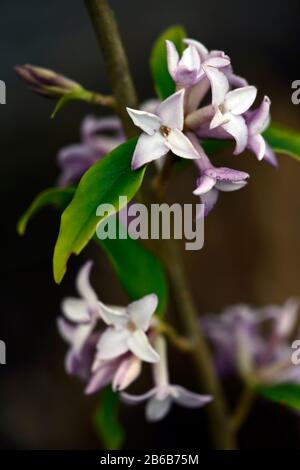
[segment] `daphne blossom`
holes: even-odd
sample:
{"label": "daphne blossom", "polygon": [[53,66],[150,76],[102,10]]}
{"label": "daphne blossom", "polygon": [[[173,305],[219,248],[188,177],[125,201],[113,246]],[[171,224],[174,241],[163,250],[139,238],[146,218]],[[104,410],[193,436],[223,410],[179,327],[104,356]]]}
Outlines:
{"label": "daphne blossom", "polygon": [[166,42],[167,52],[167,60],[169,72],[178,87],[187,87],[195,85],[198,83],[205,73],[203,65],[210,65],[216,67],[224,67],[230,64],[229,58],[225,56],[225,54],[217,56],[211,56],[207,55],[204,59],[198,52],[197,47],[192,43],[188,44],[187,48],[183,52],[181,59],[175,46],[171,41],[167,40]]}
{"label": "daphne blossom", "polygon": [[194,408],[203,406],[211,401],[212,397],[208,395],[201,395],[188,391],[184,387],[177,385],[171,385],[169,381],[168,367],[167,362],[166,344],[165,340],[161,335],[156,338],[155,344],[161,360],[153,366],[155,387],[144,394],[140,395],[134,395],[124,392],[121,395],[122,399],[125,403],[135,405],[147,400],[146,411],[146,418],[150,421],[157,421],[162,419],[167,415],[171,408],[173,402],[185,407]]}
{"label": "daphne blossom", "polygon": [[157,353],[151,345],[146,333],[150,326],[152,318],[157,306],[158,300],[156,294],[151,294],[129,304],[127,308],[121,308],[111,307],[101,304],[101,316],[105,323],[109,326],[101,336],[97,348],[98,349],[97,358],[104,360],[113,359],[129,351],[142,360],[148,362],[153,363],[158,361],[159,357]]}
{"label": "daphne blossom", "polygon": [[[194,39],[189,38],[185,38],[183,42],[188,46],[192,45],[196,48],[201,60],[203,64],[210,65],[216,67],[222,67],[222,71],[226,76],[231,86],[238,88],[239,87],[247,86],[248,84],[246,79],[237,75],[233,71],[232,66],[230,62],[230,58],[222,51],[216,50],[209,51],[204,44]],[[223,62],[218,61],[214,61],[215,58],[219,59],[223,59]]]}
{"label": "daphne blossom", "polygon": [[214,316],[210,315],[203,317],[202,325],[206,334],[212,343],[214,350],[217,365],[221,373],[226,374],[234,372],[238,373],[245,381],[261,385],[269,385],[287,382],[300,383],[300,367],[291,362],[291,341],[297,325],[299,302],[291,298],[282,306],[276,306],[272,305],[261,309],[255,309],[245,305],[239,305],[228,308],[223,314]]}
{"label": "daphne blossom", "polygon": [[[185,134],[197,150],[201,158],[194,160],[199,174],[194,194],[200,196],[205,206],[204,212],[206,216],[216,203],[220,191],[231,191],[239,189],[245,186],[249,175],[244,172],[222,167],[216,168],[205,153],[201,144],[203,139],[226,140],[234,139],[236,144],[234,152],[237,155],[248,149],[256,155],[259,160],[264,159],[276,167],[276,157],[262,135],[270,123],[270,100],[267,96],[256,110],[250,110],[257,96],[257,90],[255,86],[248,85],[247,81],[234,73],[229,57],[222,51],[215,50],[210,51],[201,43],[193,39],[187,38],[183,42],[187,47],[180,58],[174,45],[167,41],[167,56],[169,72],[175,82],[177,87],[185,90],[184,113],[184,128]],[[195,50],[199,53],[197,59]],[[207,103],[207,96],[211,99]]]}
{"label": "daphne blossom", "polygon": [[58,319],[58,328],[61,335],[70,347],[66,356],[65,365],[68,373],[79,376],[86,382],[85,393],[89,394],[94,393],[110,383],[115,391],[123,390],[127,387],[140,375],[142,367],[142,361],[155,362],[159,360],[159,356],[150,343],[153,338],[155,322],[153,315],[156,309],[158,300],[156,294],[150,294],[130,304],[126,307],[107,306],[100,301],[90,283],[89,278],[92,264],[89,260],[80,270],[76,281],[77,289],[81,297],[77,298],[69,297],[63,300],[62,305],[63,317]]}
{"label": "daphne blossom", "polygon": [[215,68],[207,66],[206,71],[208,77],[211,83],[212,93],[212,104],[215,108],[215,113],[210,123],[210,130],[220,126],[236,140],[236,154],[240,153],[246,148],[247,142],[248,132],[246,124],[242,114],[246,112],[251,106],[256,98],[257,90],[254,86],[246,86],[229,91],[229,83],[225,75]]}
{"label": "daphne blossom", "polygon": [[[205,154],[203,154],[201,159],[194,161],[199,171],[199,176],[197,180],[197,186],[193,193],[195,196],[200,196],[201,201],[204,205],[204,216],[208,215],[213,208],[218,198],[219,191],[229,192],[238,190],[246,185],[249,174],[245,172],[240,171],[224,167],[216,168]],[[190,135],[190,139],[194,144],[196,148],[198,144],[194,135]]]}
{"label": "daphne blossom", "polygon": [[248,111],[245,115],[245,117],[248,129],[248,137],[247,148],[251,151],[257,156],[258,160],[262,160],[264,157],[272,166],[277,166],[277,161],[275,156],[271,149],[266,142],[264,138],[261,134],[266,130],[269,125],[270,121],[270,108],[271,102],[268,96],[265,96],[262,101],[259,107],[252,111]]}
{"label": "daphne blossom", "polygon": [[87,262],[81,269],[78,275],[76,283],[78,291],[82,298],[77,298],[69,297],[63,300],[62,305],[62,310],[65,317],[58,320],[58,327],[63,337],[70,343],[71,347],[66,360],[66,367],[69,373],[77,373],[77,369],[79,369],[82,362],[82,358],[87,356],[87,352],[95,343],[95,337],[92,333],[101,317],[100,312],[100,305],[96,294],[89,282],[89,277],[92,265],[92,262]]}
{"label": "daphne blossom", "polygon": [[193,45],[187,47],[184,51],[181,58],[180,58],[177,50],[175,46],[171,41],[167,40],[166,42],[167,50],[167,56],[168,66],[170,74],[175,82],[180,86],[188,86],[196,84],[198,82],[201,75],[201,62],[200,57],[196,49]]}
{"label": "daphne blossom", "polygon": [[149,162],[159,159],[171,150],[175,155],[189,159],[196,159],[201,157],[190,141],[183,132],[184,120],[184,90],[182,89],[175,93],[158,105],[155,114],[144,111],[127,108],[129,114],[135,125],[141,128],[143,132],[139,138],[136,146],[132,160],[132,167],[134,170]]}

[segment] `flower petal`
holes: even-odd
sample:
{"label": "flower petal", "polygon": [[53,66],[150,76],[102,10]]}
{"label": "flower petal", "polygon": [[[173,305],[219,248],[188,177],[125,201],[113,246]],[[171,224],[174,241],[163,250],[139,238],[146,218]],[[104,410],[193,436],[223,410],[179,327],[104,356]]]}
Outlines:
{"label": "flower petal", "polygon": [[177,49],[174,44],[174,43],[168,40],[166,40],[167,58],[168,69],[170,74],[174,81],[176,81],[176,73],[178,65],[179,59],[179,55]]}
{"label": "flower petal", "polygon": [[93,263],[92,261],[87,261],[80,270],[76,280],[76,283],[77,289],[82,298],[85,299],[88,304],[92,306],[97,306],[98,302],[98,299],[96,294],[90,283],[89,279],[91,270]]}
{"label": "flower petal", "polygon": [[137,169],[143,165],[159,158],[163,156],[168,153],[169,149],[166,144],[165,138],[159,133],[161,132],[156,132],[152,137],[146,134],[142,134],[139,138],[134,152],[131,165],[133,170]]}
{"label": "flower petal", "polygon": [[81,351],[92,332],[94,327],[94,324],[90,322],[90,323],[86,324],[82,324],[76,327],[73,338],[72,346],[74,350],[77,355],[80,354]]}
{"label": "flower petal", "polygon": [[283,306],[278,316],[277,320],[276,329],[276,333],[282,338],[287,338],[291,333],[295,326],[298,316],[299,305],[299,301],[295,299],[289,299]]}
{"label": "flower petal", "polygon": [[215,179],[210,177],[206,175],[202,175],[197,181],[197,187],[193,192],[194,195],[199,195],[204,194],[211,190],[215,185],[216,182]]}
{"label": "flower petal", "polygon": [[240,88],[246,86],[248,86],[248,83],[246,79],[233,73],[231,66],[226,67],[228,68],[222,70],[225,74],[227,77],[230,84],[233,88]]}
{"label": "flower petal", "polygon": [[146,419],[151,422],[155,422],[160,420],[164,418],[168,413],[170,410],[172,403],[172,399],[170,395],[169,395],[162,399],[158,399],[154,397],[149,400],[146,406]]}
{"label": "flower petal", "polygon": [[212,103],[218,105],[222,104],[229,89],[229,83],[224,73],[223,73],[216,68],[203,64],[203,68],[211,84],[212,94]]}
{"label": "flower petal", "polygon": [[247,182],[248,181],[241,180],[243,181],[239,181],[229,182],[221,181],[217,182],[215,187],[220,191],[226,192],[230,192],[238,190],[246,186]]}
{"label": "flower petal", "polygon": [[187,99],[186,107],[187,113],[190,113],[197,110],[201,102],[210,88],[210,82],[207,77],[206,75],[203,75],[198,83],[192,87],[188,90],[186,90],[186,101]]}
{"label": "flower petal", "polygon": [[213,397],[209,395],[202,395],[191,392],[185,389],[184,387],[176,385],[171,386],[171,391],[173,399],[177,404],[190,408],[201,407],[212,401]]}
{"label": "flower petal", "polygon": [[224,100],[224,106],[226,111],[230,112],[235,115],[239,115],[245,113],[252,105],[255,100],[257,93],[257,88],[253,86],[245,86],[247,87],[238,88],[227,93]]}
{"label": "flower petal", "polygon": [[141,362],[138,358],[134,356],[130,356],[122,361],[116,372],[112,383],[112,387],[114,391],[120,391],[126,388],[135,381],[138,376],[140,375],[142,367],[141,366]]}
{"label": "flower petal", "polygon": [[210,177],[216,179],[217,181],[228,182],[239,182],[248,178],[249,178],[249,174],[245,172],[236,170],[230,168],[224,167],[221,167],[217,168],[211,168],[207,169],[205,173]]}
{"label": "flower petal", "polygon": [[211,56],[210,58],[206,59],[205,64],[209,66],[217,68],[221,68],[229,65],[230,64],[230,60],[228,57],[220,56]]}
{"label": "flower petal", "polygon": [[182,56],[180,60],[180,65],[184,67],[187,70],[191,71],[200,69],[200,58],[196,48],[194,45],[189,45],[183,52]]}
{"label": "flower petal", "polygon": [[160,103],[159,99],[155,98],[151,98],[141,103],[140,108],[142,111],[146,111],[151,113],[156,114],[156,110],[158,106]]}
{"label": "flower petal", "polygon": [[265,155],[266,149],[266,143],[264,139],[260,134],[255,134],[257,135],[250,135],[248,139],[248,141],[247,148],[253,152],[256,156],[259,161],[263,159]]}
{"label": "flower petal", "polygon": [[236,116],[232,115],[230,121],[222,126],[224,130],[230,134],[234,138],[236,142],[236,147],[234,153],[236,155],[242,153],[245,149],[247,144],[248,136],[248,132],[247,127],[245,121],[242,116]]}
{"label": "flower petal", "polygon": [[146,111],[132,109],[127,107],[127,111],[135,125],[141,128],[146,134],[150,135],[154,135],[157,130],[158,130],[161,124],[161,121],[159,117],[155,114],[150,113]]}
{"label": "flower petal", "polygon": [[106,360],[113,359],[123,354],[128,351],[128,340],[130,333],[127,329],[117,330],[113,328],[107,328],[104,332],[100,337],[97,347],[98,352],[97,354],[98,358]]}
{"label": "flower petal", "polygon": [[88,307],[86,301],[81,299],[68,297],[68,298],[63,299],[61,306],[64,316],[69,320],[76,323],[84,323],[90,321],[90,316],[88,311]]}
{"label": "flower petal", "polygon": [[116,361],[106,361],[92,376],[87,385],[84,391],[85,394],[89,395],[94,393],[109,384],[113,379],[116,368]]}
{"label": "flower petal", "polygon": [[176,83],[185,87],[195,85],[199,80],[201,73],[201,64],[200,57],[196,49],[192,44],[185,49],[179,62],[176,74]]}
{"label": "flower petal", "polygon": [[218,189],[212,188],[210,191],[200,196],[201,200],[201,203],[204,204],[204,215],[202,210],[201,209],[199,214],[197,214],[197,219],[200,218],[205,217],[211,212],[215,205],[218,199],[219,193]]}
{"label": "flower petal", "polygon": [[59,333],[64,340],[69,343],[72,344],[75,332],[76,327],[63,319],[64,318],[58,318],[57,321],[57,326]]}
{"label": "flower petal", "polygon": [[147,400],[155,395],[157,391],[157,387],[151,389],[147,392],[143,394],[139,395],[134,395],[126,393],[128,392],[123,392],[120,394],[122,401],[123,401],[127,404],[131,405],[135,405]]}
{"label": "flower petal", "polygon": [[169,128],[182,130],[184,122],[184,98],[185,90],[181,89],[175,93],[170,96],[159,105],[157,109],[157,113],[160,118],[163,125]]}
{"label": "flower petal", "polygon": [[248,125],[249,133],[251,135],[259,134],[263,132],[268,127],[270,120],[270,108],[271,102],[268,96],[265,96],[262,101],[260,105],[255,111],[249,112],[249,116],[246,120]]}
{"label": "flower petal", "polygon": [[207,48],[200,42],[196,40],[188,38],[186,38],[182,41],[187,45],[193,45],[197,50],[202,61],[203,60],[204,60],[208,53],[209,52]]}
{"label": "flower petal", "polygon": [[101,132],[105,133],[106,132],[115,132],[122,133],[122,128],[120,120],[115,116],[109,116],[102,118],[97,118],[91,115],[87,115],[81,122],[80,131],[81,137],[83,141],[88,140],[96,135]]}
{"label": "flower petal", "polygon": [[214,129],[229,122],[230,122],[231,116],[231,114],[229,113],[224,113],[224,115],[218,107],[210,123],[210,129]]}
{"label": "flower petal", "polygon": [[107,306],[101,302],[99,302],[100,312],[100,316],[104,322],[108,325],[112,325],[117,327],[119,326],[124,327],[128,322],[128,317],[126,313],[126,308],[110,306]]}
{"label": "flower petal", "polygon": [[138,300],[133,302],[128,305],[127,312],[129,316],[132,321],[137,327],[137,328],[142,330],[147,331],[150,325],[151,319],[157,307],[158,303],[158,299],[156,294],[149,294]]}
{"label": "flower petal", "polygon": [[275,168],[279,167],[278,166],[278,162],[277,158],[275,154],[271,148],[268,144],[266,144],[266,148],[264,158],[265,161]]}
{"label": "flower petal", "polygon": [[175,155],[188,159],[197,159],[201,157],[198,152],[194,146],[191,142],[180,130],[176,129],[172,129],[169,133],[168,137],[165,140],[165,142],[168,147]]}
{"label": "flower petal", "polygon": [[148,338],[145,333],[141,330],[137,330],[130,334],[128,341],[128,347],[130,351],[142,360],[146,362],[155,363],[159,361],[160,357],[151,345]]}

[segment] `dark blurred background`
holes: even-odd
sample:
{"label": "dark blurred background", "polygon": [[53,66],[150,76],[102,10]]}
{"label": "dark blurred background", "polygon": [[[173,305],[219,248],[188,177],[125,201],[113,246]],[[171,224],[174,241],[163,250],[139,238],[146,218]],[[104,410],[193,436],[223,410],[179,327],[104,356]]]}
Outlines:
{"label": "dark blurred background", "polygon": [[[52,121],[49,117],[54,104],[31,94],[16,76],[13,69],[16,64],[31,63],[59,71],[92,89],[109,92],[109,86],[96,40],[82,1],[76,0],[28,1],[0,0],[0,79],[7,83],[7,105],[0,106],[1,136],[1,198],[2,206],[1,255],[1,299],[0,338],[7,344],[7,365],[0,367],[0,447],[5,448],[64,449],[97,448],[99,443],[91,425],[90,417],[98,403],[99,397],[87,398],[82,394],[82,384],[65,374],[63,366],[65,346],[57,334],[55,323],[61,298],[74,293],[74,277],[83,259],[94,255],[92,246],[81,256],[71,261],[68,273],[62,285],[57,287],[52,279],[51,258],[59,223],[58,215],[52,210],[45,210],[30,225],[24,238],[19,238],[15,231],[16,221],[37,193],[53,184],[57,176],[56,153],[62,146],[79,141],[79,123],[87,113],[101,114],[101,110],[82,103],[71,103]],[[253,155],[234,157],[224,156],[224,164],[248,171],[252,174],[248,186],[238,193],[222,194],[216,208],[206,221],[204,250],[185,254],[188,273],[200,313],[220,311],[224,306],[241,301],[259,305],[282,302],[291,295],[300,295],[299,275],[300,203],[300,164],[288,157],[281,155],[279,171],[273,170],[264,163],[258,163]],[[204,1],[154,0],[150,2],[110,0],[115,10],[141,100],[154,96],[148,65],[149,53],[154,40],[163,29],[172,24],[183,23],[190,36],[200,40],[210,49],[222,49],[230,55],[236,72],[258,86],[261,98],[266,93],[272,98],[272,117],[299,130],[300,107],[291,104],[291,82],[299,78],[299,0]],[[160,425],[145,425],[143,407],[121,410],[122,420],[129,431],[126,446],[130,448],[207,447],[205,414],[177,408]],[[298,419],[293,419],[283,408],[259,402],[240,435],[242,448],[288,448],[299,447]],[[117,303],[127,301],[104,255],[99,253],[94,272],[94,282],[103,301]],[[185,202],[192,201],[191,192],[195,182],[192,169],[188,169],[170,187],[170,199]],[[186,367],[186,360],[173,352],[175,379],[195,389],[192,366]]]}

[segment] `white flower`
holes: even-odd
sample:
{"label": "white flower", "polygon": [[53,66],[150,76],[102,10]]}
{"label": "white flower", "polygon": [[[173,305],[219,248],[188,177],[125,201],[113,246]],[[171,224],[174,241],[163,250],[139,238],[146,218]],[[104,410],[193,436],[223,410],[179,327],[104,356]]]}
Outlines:
{"label": "white flower", "polygon": [[229,82],[225,75],[216,68],[204,65],[207,77],[210,80],[212,92],[212,103],[215,107],[215,114],[210,124],[210,129],[214,129],[220,126],[229,134],[233,136],[236,141],[236,146],[235,153],[237,154],[242,152],[246,147],[248,139],[248,130],[245,120],[242,115],[249,109],[255,100],[257,92],[256,86],[246,86],[229,91]]}
{"label": "white flower", "polygon": [[132,161],[132,168],[136,169],[147,163],[158,159],[166,154],[171,150],[175,155],[189,159],[196,159],[201,157],[190,141],[182,131],[184,124],[184,88],[169,97],[158,105],[155,114],[144,111],[126,108],[135,125],[141,128],[143,132],[139,138],[135,149]]}
{"label": "white flower", "polygon": [[104,322],[109,326],[101,336],[97,346],[98,351],[97,355],[98,359],[107,360],[115,358],[129,351],[142,360],[148,362],[153,363],[159,361],[159,356],[150,343],[146,333],[150,326],[151,319],[156,309],[158,302],[156,294],[151,294],[129,304],[127,308],[108,306],[101,303],[101,316]]}

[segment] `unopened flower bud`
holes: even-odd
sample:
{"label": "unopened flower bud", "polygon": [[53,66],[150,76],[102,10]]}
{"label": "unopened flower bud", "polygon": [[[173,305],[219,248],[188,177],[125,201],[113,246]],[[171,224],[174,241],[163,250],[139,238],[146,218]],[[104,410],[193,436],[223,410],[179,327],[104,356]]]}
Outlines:
{"label": "unopened flower bud", "polygon": [[81,89],[81,85],[76,82],[65,77],[51,70],[35,66],[28,64],[15,67],[17,73],[30,87],[36,93],[49,98],[60,98],[66,94]]}

